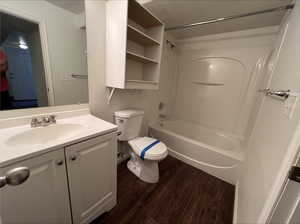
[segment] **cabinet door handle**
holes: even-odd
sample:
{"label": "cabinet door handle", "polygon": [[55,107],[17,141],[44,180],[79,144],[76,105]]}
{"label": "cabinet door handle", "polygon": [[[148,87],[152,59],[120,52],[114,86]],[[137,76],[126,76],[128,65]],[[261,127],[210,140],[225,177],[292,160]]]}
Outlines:
{"label": "cabinet door handle", "polygon": [[29,168],[25,167],[19,167],[11,170],[6,173],[5,176],[1,177],[0,178],[0,188],[5,186],[6,184],[9,185],[14,186],[19,185],[23,183],[28,179],[30,175],[30,171]]}
{"label": "cabinet door handle", "polygon": [[56,160],[56,165],[59,166],[63,165],[64,163],[64,161],[62,160],[58,160],[57,162]]}
{"label": "cabinet door handle", "polygon": [[5,176],[1,176],[0,179],[0,188],[4,187],[7,183],[6,178]]}
{"label": "cabinet door handle", "polygon": [[75,161],[77,158],[77,156],[76,155],[72,155],[70,158],[71,161]]}

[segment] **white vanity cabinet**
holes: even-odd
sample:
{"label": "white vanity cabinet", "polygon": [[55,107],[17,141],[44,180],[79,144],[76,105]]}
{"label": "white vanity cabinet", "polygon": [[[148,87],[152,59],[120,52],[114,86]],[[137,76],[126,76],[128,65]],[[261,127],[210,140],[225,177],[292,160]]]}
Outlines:
{"label": "white vanity cabinet", "polygon": [[18,223],[43,224],[52,223],[71,223],[71,218],[68,188],[67,177],[65,163],[64,149],[55,151],[19,162],[0,169],[0,176],[5,176],[8,172],[21,167],[26,167],[30,169],[30,174],[28,178],[24,183],[15,186],[7,185],[0,189],[0,223],[5,224]]}
{"label": "white vanity cabinet", "polygon": [[70,196],[72,208],[73,222],[74,224],[83,223],[88,223],[104,211],[109,211],[116,203],[116,174],[117,154],[116,133],[101,136],[70,146],[65,149],[70,190]]}
{"label": "white vanity cabinet", "polygon": [[110,133],[88,139],[65,147],[58,150],[52,151],[0,168],[0,177],[8,177],[10,172],[16,168],[24,167],[30,169],[30,175],[23,183],[14,186],[10,184],[0,187],[0,224],[22,223],[39,224],[48,224],[88,223],[98,216],[114,207],[116,203],[116,190],[117,148],[116,132]]}

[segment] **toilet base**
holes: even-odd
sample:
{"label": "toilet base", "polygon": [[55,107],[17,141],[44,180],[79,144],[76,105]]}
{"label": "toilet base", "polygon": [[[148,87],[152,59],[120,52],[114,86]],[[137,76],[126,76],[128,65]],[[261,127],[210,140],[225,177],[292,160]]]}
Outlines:
{"label": "toilet base", "polygon": [[139,178],[144,181],[148,183],[157,183],[159,180],[159,174],[158,161],[143,160],[137,156],[132,153],[131,155],[131,159],[127,162],[127,166],[129,170]]}

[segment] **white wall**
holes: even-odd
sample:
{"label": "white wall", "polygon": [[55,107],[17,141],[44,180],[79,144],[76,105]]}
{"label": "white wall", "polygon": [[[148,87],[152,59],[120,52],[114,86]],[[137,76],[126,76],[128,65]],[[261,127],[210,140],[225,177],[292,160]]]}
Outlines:
{"label": "white wall", "polygon": [[[166,105],[162,110],[160,113],[169,116],[174,108],[175,102],[176,91],[178,75],[178,60],[177,47],[171,48],[170,45],[166,44],[166,42],[164,42],[165,45],[163,49],[162,59],[161,70],[162,75],[161,78],[161,82],[160,86],[161,92],[160,96],[161,102],[165,103]],[[168,33],[165,34],[165,39],[170,41],[174,44],[176,44],[176,42],[175,38]]]}
{"label": "white wall", "polygon": [[86,68],[83,64],[85,55],[80,46],[85,42],[84,31],[79,28],[77,15],[60,8],[43,0],[35,1],[37,0],[16,0],[12,1],[6,0],[1,0],[0,5],[0,10],[5,9],[13,12],[16,11],[19,13],[33,17],[45,21],[46,27],[49,51],[53,85],[54,89],[54,93],[55,105],[73,104],[78,102],[85,103],[88,101],[88,91],[87,80],[77,80],[66,75],[73,73],[80,74],[86,74]]}
{"label": "white wall", "polygon": [[[173,87],[169,82],[175,77],[170,68],[177,66],[173,64],[175,58],[169,57],[163,57],[161,68],[162,71],[160,85],[160,90],[156,91],[148,90],[116,90],[109,105],[107,102],[108,91],[105,85],[105,44],[106,28],[105,1],[85,0],[86,9],[87,38],[88,60],[89,86],[89,96],[91,112],[97,116],[108,121],[113,121],[113,113],[114,111],[131,107],[141,109],[145,111],[143,134],[146,134],[147,130],[147,124],[156,121],[158,114],[158,105],[160,100],[164,102],[169,101],[168,94],[172,91]],[[167,55],[170,54],[165,45],[163,55]]]}
{"label": "white wall", "polygon": [[[213,35],[177,41],[179,57],[179,71],[178,86],[176,98],[175,109],[172,117],[175,119],[181,119],[199,123],[199,124],[222,131],[227,134],[235,135],[243,138],[247,132],[246,128],[250,113],[253,100],[253,92],[256,91],[254,85],[256,80],[253,76],[253,71],[258,59],[270,51],[275,39],[277,32],[277,27],[269,27],[265,28]],[[223,84],[219,86],[206,86],[193,83],[195,82],[201,82]]]}

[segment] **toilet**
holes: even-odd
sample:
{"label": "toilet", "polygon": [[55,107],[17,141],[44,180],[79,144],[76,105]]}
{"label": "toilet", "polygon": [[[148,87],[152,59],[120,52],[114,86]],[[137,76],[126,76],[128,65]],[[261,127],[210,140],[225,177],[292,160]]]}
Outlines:
{"label": "toilet", "polygon": [[128,109],[129,110],[115,111],[115,121],[118,127],[120,134],[117,139],[120,141],[127,141],[131,148],[130,159],[127,164],[128,169],[138,177],[142,180],[149,183],[157,183],[159,180],[159,173],[158,162],[164,159],[168,154],[167,148],[165,144],[156,139],[148,137],[138,137],[141,129],[144,112],[140,110]]}

